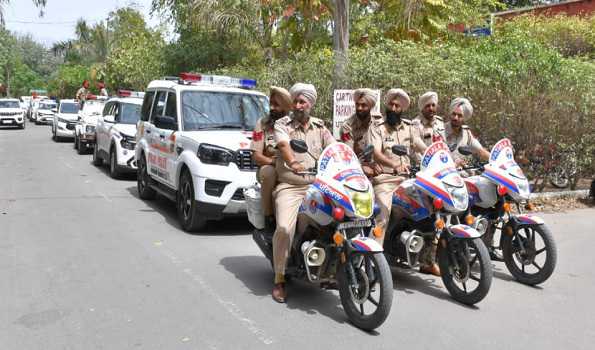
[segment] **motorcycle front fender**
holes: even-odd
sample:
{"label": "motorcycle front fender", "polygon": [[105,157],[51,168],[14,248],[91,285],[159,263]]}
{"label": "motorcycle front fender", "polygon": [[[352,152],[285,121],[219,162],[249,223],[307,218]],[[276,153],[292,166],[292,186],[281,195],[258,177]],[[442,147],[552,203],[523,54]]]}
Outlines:
{"label": "motorcycle front fender", "polygon": [[455,225],[448,227],[448,231],[452,237],[458,238],[461,239],[472,239],[481,237],[482,234],[472,227],[467,225],[457,224],[459,225]]}
{"label": "motorcycle front fender", "polygon": [[378,253],[383,252],[383,247],[375,240],[371,238],[363,237],[357,237],[348,241],[353,248],[353,252],[372,253]]}
{"label": "motorcycle front fender", "polygon": [[545,223],[545,222],[541,217],[534,215],[529,214],[525,214],[521,215],[515,216],[517,226],[530,225],[540,225]]}

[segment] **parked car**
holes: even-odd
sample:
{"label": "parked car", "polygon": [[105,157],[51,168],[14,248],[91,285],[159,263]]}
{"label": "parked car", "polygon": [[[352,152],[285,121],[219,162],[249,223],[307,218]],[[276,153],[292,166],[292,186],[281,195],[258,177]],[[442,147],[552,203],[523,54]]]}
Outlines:
{"label": "parked car", "polygon": [[75,134],[74,147],[78,152],[78,154],[82,154],[86,153],[92,148],[95,141],[95,130],[98,118],[101,114],[104,108],[106,99],[98,99],[96,100],[87,100],[79,112],[78,122],[75,127]]}
{"label": "parked car", "polygon": [[37,102],[33,110],[31,120],[35,122],[36,125],[44,124],[48,124],[52,123],[54,116],[57,111],[57,106],[58,106],[56,102],[52,100],[43,100]]}
{"label": "parked car", "polygon": [[74,139],[74,130],[78,120],[78,114],[80,106],[77,100],[61,100],[59,104],[57,112],[54,116],[51,129],[52,133],[52,138],[54,141],[58,141],[63,138]]}
{"label": "parked car", "polygon": [[0,126],[13,126],[21,129],[25,129],[25,120],[24,111],[21,107],[18,99],[7,99],[0,99]]}

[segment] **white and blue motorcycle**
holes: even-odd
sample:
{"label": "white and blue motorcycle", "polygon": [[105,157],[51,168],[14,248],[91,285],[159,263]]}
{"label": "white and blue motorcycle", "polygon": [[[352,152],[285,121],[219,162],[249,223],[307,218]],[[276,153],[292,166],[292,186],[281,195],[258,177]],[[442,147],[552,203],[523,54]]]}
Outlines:
{"label": "white and blue motorcycle", "polygon": [[[326,284],[337,285],[344,310],[352,323],[361,329],[372,330],[380,326],[388,316],[392,305],[393,293],[393,283],[390,269],[383,253],[382,246],[369,236],[381,232],[374,225],[373,215],[375,211],[373,187],[363,172],[357,156],[349,147],[341,143],[335,143],[325,148],[317,162],[317,168],[308,170],[310,174],[317,175],[314,183],[310,185],[299,209],[297,225],[299,229],[295,235],[290,252],[286,273],[289,277],[302,279],[317,285]],[[253,235],[254,240],[268,259],[272,262],[272,242],[262,231],[256,230]],[[308,153],[307,145],[302,140],[292,140],[290,144],[295,153]],[[364,157],[371,155],[373,149],[369,148],[364,151]]]}

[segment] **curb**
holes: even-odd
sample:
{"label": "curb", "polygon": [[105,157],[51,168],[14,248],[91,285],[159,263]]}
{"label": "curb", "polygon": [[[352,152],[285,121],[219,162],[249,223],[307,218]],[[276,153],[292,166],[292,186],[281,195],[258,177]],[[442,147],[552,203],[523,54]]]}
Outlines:
{"label": "curb", "polygon": [[587,198],[589,190],[577,190],[573,191],[568,191],[552,192],[536,193],[532,193],[530,199],[542,199],[565,198]]}

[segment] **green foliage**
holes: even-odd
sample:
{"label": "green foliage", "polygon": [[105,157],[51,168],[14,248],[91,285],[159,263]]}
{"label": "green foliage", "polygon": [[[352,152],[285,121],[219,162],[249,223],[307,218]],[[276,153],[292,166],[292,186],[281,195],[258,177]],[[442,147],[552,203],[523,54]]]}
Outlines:
{"label": "green foliage", "polygon": [[584,18],[573,16],[567,16],[559,15],[555,17],[549,17],[525,15],[502,23],[498,26],[496,34],[506,37],[520,38],[529,37],[541,44],[557,50],[563,55],[568,57],[575,56],[586,56],[595,60],[595,16]]}
{"label": "green foliage", "polygon": [[84,79],[91,80],[89,67],[81,65],[66,65],[61,66],[52,76],[48,84],[49,93],[60,98],[74,98],[76,92],[80,87]]}
{"label": "green foliage", "polygon": [[115,89],[123,88],[139,90],[143,90],[150,81],[160,76],[163,71],[162,63],[164,42],[159,32],[155,32],[148,29],[142,15],[136,10],[128,8],[118,10],[111,15],[110,23],[112,31],[113,41],[105,63],[105,73],[109,85]]}

